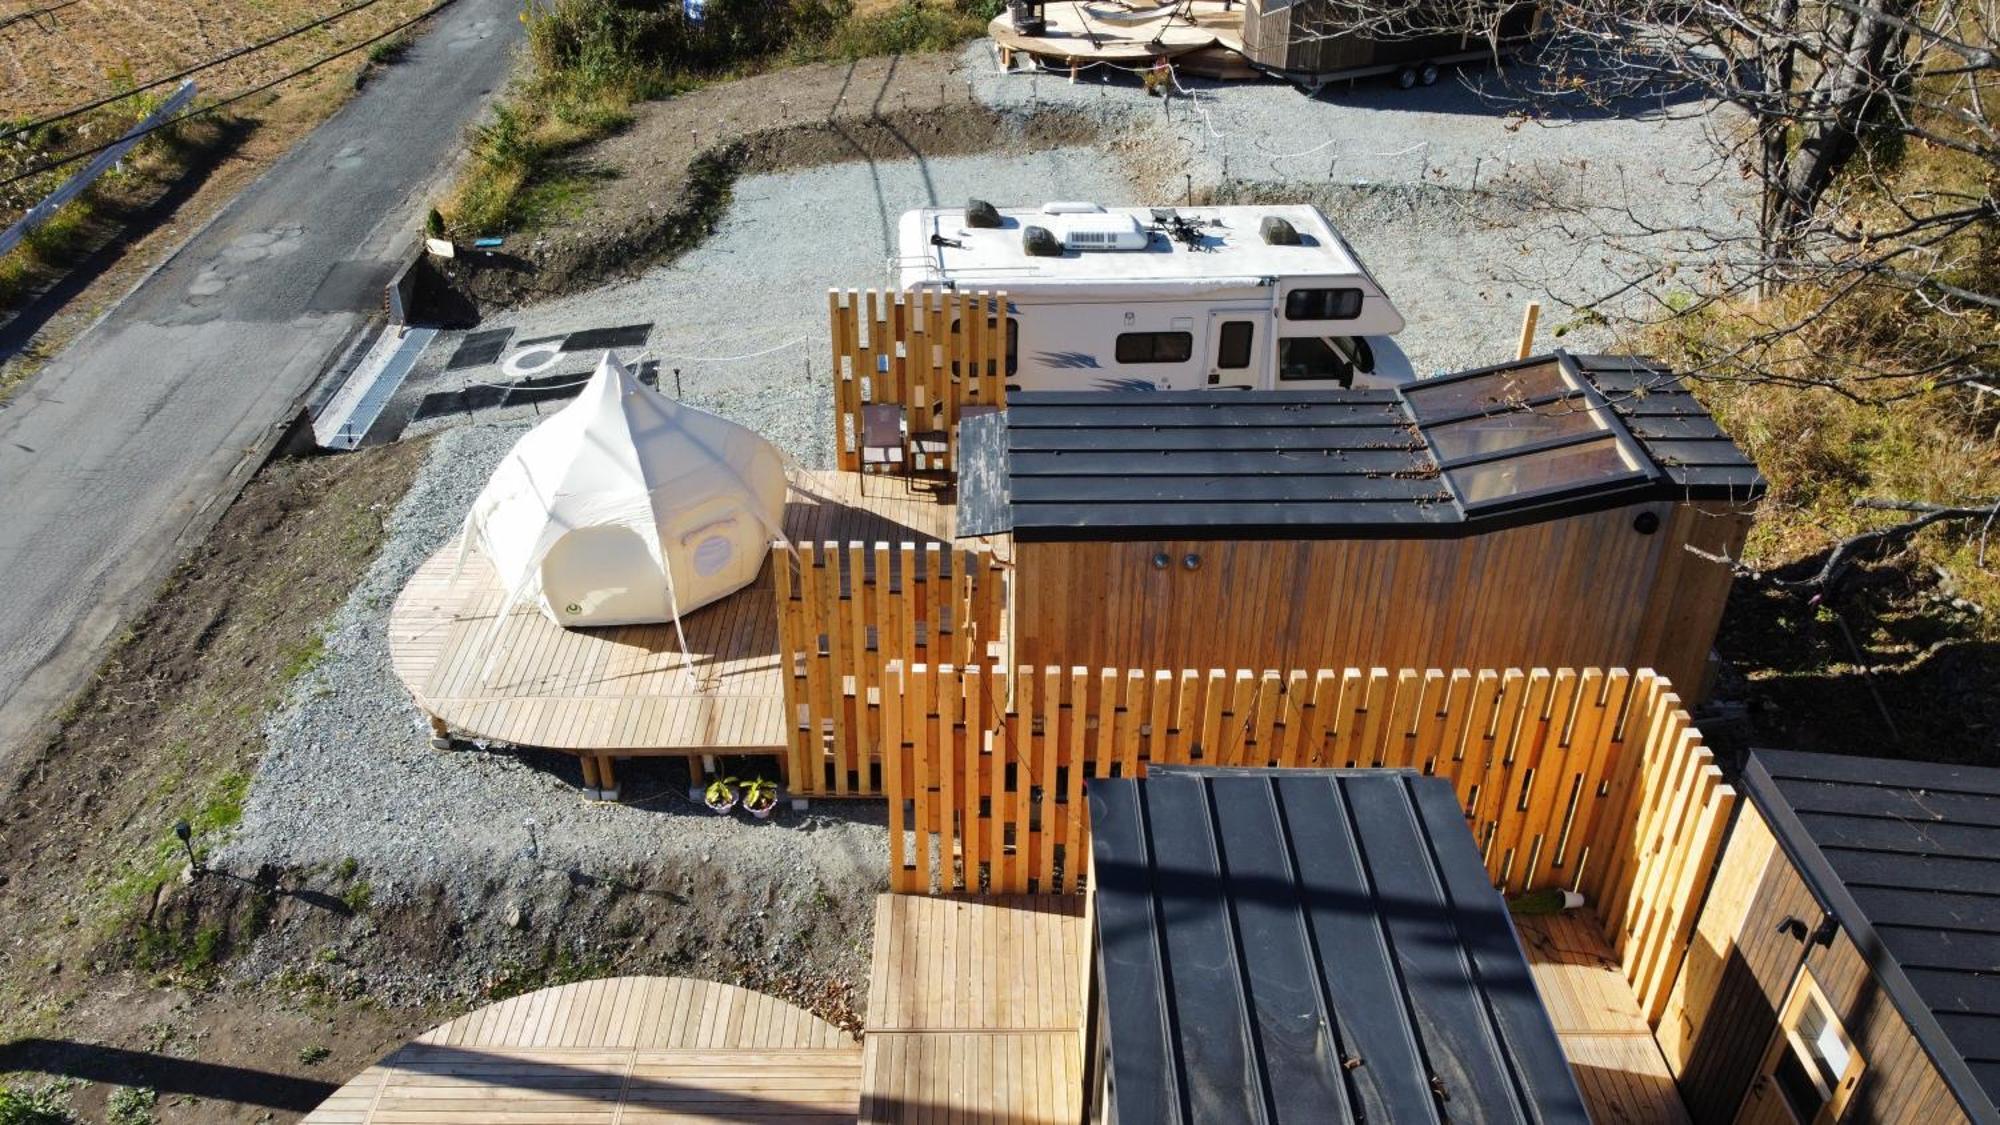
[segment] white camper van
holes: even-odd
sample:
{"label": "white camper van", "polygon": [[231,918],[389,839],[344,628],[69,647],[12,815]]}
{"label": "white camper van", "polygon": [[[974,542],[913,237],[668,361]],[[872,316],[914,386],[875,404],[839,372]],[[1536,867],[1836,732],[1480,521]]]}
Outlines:
{"label": "white camper van", "polygon": [[1405,321],[1323,214],[1311,205],[1113,209],[1090,203],[1050,203],[1036,210],[999,210],[974,200],[967,208],[927,208],[904,213],[899,223],[899,255],[891,264],[898,289],[1005,290],[1011,348],[1007,386],[1019,390],[1192,389],[1299,389],[1394,386],[1413,378],[1408,361],[1391,339]]}

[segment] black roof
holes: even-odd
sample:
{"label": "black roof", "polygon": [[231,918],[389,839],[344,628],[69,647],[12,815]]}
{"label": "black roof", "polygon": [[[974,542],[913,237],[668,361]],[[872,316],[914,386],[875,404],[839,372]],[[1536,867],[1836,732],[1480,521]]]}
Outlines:
{"label": "black roof", "polygon": [[1962,1103],[1978,1121],[2000,1121],[2000,889],[2000,769],[1761,750],[1747,760],[1743,783],[1798,870],[1871,964],[1876,976]]}
{"label": "black roof", "polygon": [[1220,770],[1157,767],[1143,780],[1088,781],[1102,1024],[1117,1120],[1148,1123],[1386,1121],[1588,1121],[1583,1101],[1501,898],[1490,883],[1450,783],[1410,771]]}
{"label": "black roof", "polygon": [[1278,538],[1449,536],[1653,499],[1750,501],[1763,493],[1764,482],[1754,467],[1672,374],[1648,359],[1555,354],[1419,381],[1399,390],[1014,392],[1004,414],[968,419],[961,431],[958,535],[1012,533],[1021,540],[1253,537]]}

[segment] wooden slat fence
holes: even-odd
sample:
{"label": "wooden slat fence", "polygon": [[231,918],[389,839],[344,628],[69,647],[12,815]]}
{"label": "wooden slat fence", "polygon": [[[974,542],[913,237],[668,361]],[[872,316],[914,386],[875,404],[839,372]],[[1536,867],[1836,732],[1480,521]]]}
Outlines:
{"label": "wooden slat fence", "polygon": [[963,407],[976,404],[1004,407],[1004,382],[1009,360],[1004,291],[894,292],[829,290],[828,302],[834,398],[837,468],[861,472],[861,409],[864,404],[889,403],[904,406],[908,433],[943,433],[948,450],[939,464],[918,464],[918,468],[939,471],[956,470],[957,424]]}
{"label": "wooden slat fence", "polygon": [[885,697],[903,705],[884,708],[892,889],[905,892],[1072,892],[1081,889],[1087,848],[1086,779],[1142,775],[1150,763],[1267,767],[1408,768],[1452,780],[1495,885],[1510,894],[1548,886],[1580,890],[1592,901],[1651,1019],[1657,1020],[1706,888],[1735,800],[1667,682],[1650,671],[1601,670],[1220,672],[1018,669],[1009,683],[995,668],[888,664]]}
{"label": "wooden slat fence", "polygon": [[880,796],[886,789],[879,770],[885,731],[884,699],[892,699],[884,671],[892,661],[966,663],[986,660],[988,644],[998,637],[1003,613],[1003,574],[991,552],[951,551],[938,544],[800,543],[797,556],[780,551],[773,558],[788,741],[787,781],[795,796]]}

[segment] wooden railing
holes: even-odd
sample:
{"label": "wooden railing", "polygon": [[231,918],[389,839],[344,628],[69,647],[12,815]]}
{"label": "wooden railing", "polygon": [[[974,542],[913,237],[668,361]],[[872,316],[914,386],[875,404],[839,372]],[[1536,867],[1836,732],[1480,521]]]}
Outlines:
{"label": "wooden railing", "polygon": [[876,796],[885,791],[877,767],[884,743],[884,699],[890,699],[884,668],[894,661],[960,663],[985,660],[987,644],[998,636],[1002,614],[1002,574],[991,553],[950,551],[937,544],[800,543],[797,556],[782,551],[774,553],[774,579],[788,735],[787,779],[792,793],[801,796]]}
{"label": "wooden railing", "polygon": [[862,407],[867,404],[902,405],[908,434],[940,434],[947,451],[920,469],[956,471],[957,423],[966,405],[1004,406],[1004,386],[1009,357],[1005,292],[937,292],[925,290],[890,293],[830,290],[828,300],[835,416],[836,466],[844,471],[861,471]]}
{"label": "wooden railing", "polygon": [[1706,888],[1735,800],[1667,682],[1650,671],[1548,670],[1179,674],[1022,668],[1010,680],[997,669],[887,663],[882,710],[892,889],[904,892],[1060,892],[1081,890],[1088,844],[1087,778],[1142,776],[1150,763],[1270,767],[1409,768],[1451,780],[1496,887],[1510,894],[1548,886],[1581,891],[1593,904],[1650,1016],[1657,1017]]}

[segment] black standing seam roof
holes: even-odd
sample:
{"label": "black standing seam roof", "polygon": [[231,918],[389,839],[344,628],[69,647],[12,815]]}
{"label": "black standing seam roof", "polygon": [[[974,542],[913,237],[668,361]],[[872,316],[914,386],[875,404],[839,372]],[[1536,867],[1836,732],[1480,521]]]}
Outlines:
{"label": "black standing seam roof", "polygon": [[1089,781],[1098,981],[1111,1103],[1119,1122],[1171,1125],[1346,1121],[1588,1122],[1583,1100],[1502,900],[1490,883],[1450,784],[1409,771],[1212,770],[1158,767],[1145,778]]}
{"label": "black standing seam roof", "polygon": [[[1622,449],[1638,468],[1614,473],[1584,473],[1565,486],[1466,501],[1457,494],[1459,469],[1432,456],[1432,427],[1521,409],[1507,402],[1434,422],[1416,413],[1402,390],[1015,392],[1005,412],[963,422],[957,535],[1012,534],[1024,541],[1065,539],[1407,537],[1464,535],[1509,525],[1652,500],[1753,500],[1764,492],[1763,478],[1674,375],[1647,359],[1556,354],[1420,381],[1405,388],[1412,396],[1460,382],[1503,381],[1509,372],[1555,365],[1579,388],[1573,410],[1603,417],[1602,436]],[[1555,445],[1603,444],[1583,433],[1555,440]],[[1503,462],[1535,451],[1526,447],[1479,459]]]}
{"label": "black standing seam roof", "polygon": [[1871,965],[1874,975],[1973,1120],[2000,1123],[2000,925],[2000,769],[1756,749],[1746,763],[1743,786],[1769,823],[1792,863]]}

